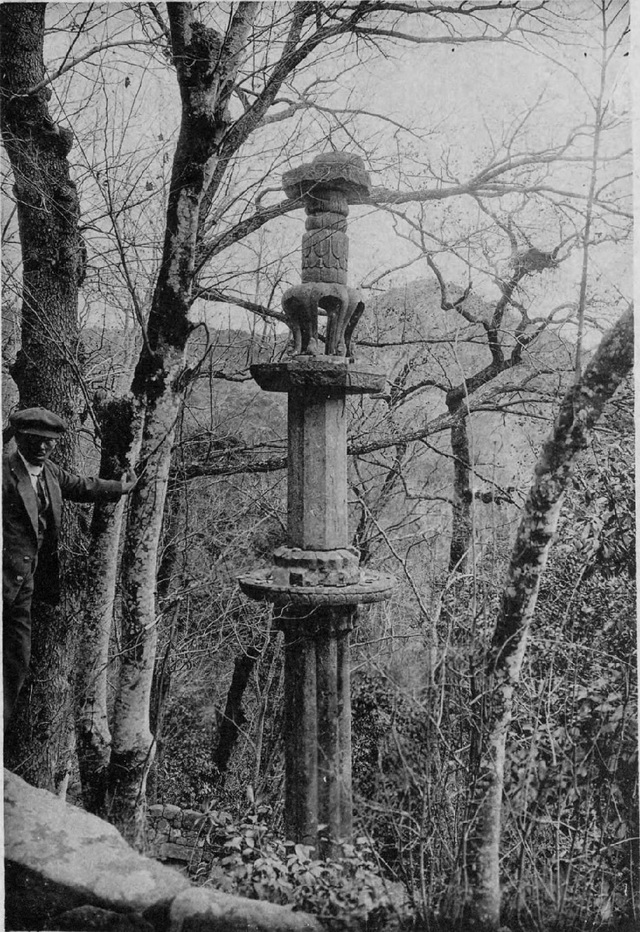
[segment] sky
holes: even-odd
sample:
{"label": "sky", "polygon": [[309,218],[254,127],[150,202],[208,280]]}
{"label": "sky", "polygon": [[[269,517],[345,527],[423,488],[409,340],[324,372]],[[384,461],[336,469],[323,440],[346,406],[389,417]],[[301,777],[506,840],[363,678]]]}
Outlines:
{"label": "sky", "polygon": [[[362,117],[358,123],[368,141],[373,185],[393,184],[396,167],[412,172],[418,159],[433,158],[436,169],[439,156],[445,151],[462,179],[475,170],[506,121],[522,116],[542,93],[544,100],[528,117],[528,145],[535,146],[575,121],[576,114],[588,111],[570,70],[594,83],[594,53],[565,46],[560,65],[503,42],[487,45],[405,47],[340,76],[342,98],[355,106],[416,127],[420,140],[414,143],[408,135],[400,135],[396,153],[390,147],[394,128],[387,123],[382,134],[373,119]],[[97,69],[96,59],[85,65],[86,85],[74,82],[74,98],[64,97],[65,114],[78,130],[76,150],[81,195],[96,209],[101,189],[81,168],[83,160],[96,166],[105,151],[120,164],[119,186],[129,183],[132,160],[145,153],[149,161],[148,173],[141,172],[138,187],[150,194],[167,182],[179,104],[176,88],[169,70],[144,65],[136,50],[111,49],[102,58],[107,82],[88,108],[88,92]],[[350,219],[350,280],[352,285],[368,285],[388,268],[405,264],[416,254],[414,249],[394,235],[393,220],[381,209],[353,208]],[[592,251],[593,267],[601,282],[629,293],[631,286],[630,251],[610,247]],[[289,254],[297,253],[303,218],[300,211],[269,226],[268,241]],[[569,298],[580,271],[580,256],[576,253],[554,279],[552,293],[536,296],[542,307]],[[378,286],[395,286],[406,280],[431,274],[424,260],[379,281]],[[434,227],[443,222],[446,210],[463,212],[474,205],[430,205],[424,221]],[[622,111],[629,92],[624,72],[628,59],[620,58],[621,72],[615,79],[614,106]],[[458,260],[439,256],[445,277],[465,285],[467,272]],[[234,325],[244,322],[245,313],[207,306],[206,315],[210,323],[224,323],[231,312]],[[54,59],[67,52],[68,35],[62,32],[51,38],[49,50]],[[487,297],[496,291],[493,282],[479,274],[474,274],[474,288]],[[325,139],[313,136],[304,159],[310,159],[327,144]],[[543,229],[536,231],[535,245],[550,249],[556,244]],[[593,6],[590,0],[571,0],[569,7],[577,15]],[[153,265],[154,250],[150,247],[139,274],[142,289],[146,270]],[[150,209],[143,218],[161,234],[162,215],[152,216]],[[280,169],[274,173],[271,203],[279,198]],[[111,125],[119,128],[107,139],[103,116],[108,110]],[[81,12],[84,5],[56,4],[56,12],[72,7]],[[428,172],[415,183],[433,184]],[[99,304],[85,308],[89,314],[101,313]],[[112,15],[118,4],[105,6]],[[319,66],[318,77],[327,73]]]}

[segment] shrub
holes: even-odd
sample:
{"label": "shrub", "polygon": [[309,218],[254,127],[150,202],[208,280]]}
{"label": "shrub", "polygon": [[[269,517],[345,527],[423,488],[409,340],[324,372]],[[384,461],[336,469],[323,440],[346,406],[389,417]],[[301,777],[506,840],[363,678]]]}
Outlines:
{"label": "shrub", "polygon": [[210,799],[215,789],[217,773],[212,762],[212,729],[203,720],[201,708],[191,697],[183,696],[171,700],[167,706],[162,738],[156,762],[155,792],[151,794],[153,802],[168,802],[186,808],[200,808]]}
{"label": "shrub", "polygon": [[367,932],[399,929],[411,921],[405,895],[399,885],[387,882],[381,877],[367,841],[361,837],[352,845],[344,843],[340,857],[332,860],[314,858],[312,847],[283,840],[267,825],[272,813],[269,807],[257,807],[254,812],[238,820],[226,811],[208,810],[202,830],[207,844],[212,846],[214,860],[211,868],[204,868],[196,878],[197,882],[213,885],[226,892],[286,905],[315,914],[334,932],[363,929]]}

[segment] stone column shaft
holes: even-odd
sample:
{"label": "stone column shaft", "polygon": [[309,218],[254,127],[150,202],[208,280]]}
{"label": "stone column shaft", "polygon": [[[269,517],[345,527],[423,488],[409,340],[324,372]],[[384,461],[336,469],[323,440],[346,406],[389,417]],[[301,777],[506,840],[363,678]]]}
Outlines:
{"label": "stone column shaft", "polygon": [[318,724],[316,676],[316,640],[298,623],[285,623],[283,624],[284,636],[284,733],[285,755],[285,830],[287,837],[315,847],[317,840],[318,798],[318,762],[317,758]]}
{"label": "stone column shaft", "polygon": [[349,625],[337,638],[337,672],[338,724],[339,737],[338,744],[338,768],[337,777],[340,795],[340,823],[342,836],[347,839],[351,839],[353,830],[352,767],[350,678],[351,660],[350,631],[357,608],[344,608],[344,612],[349,614]]}
{"label": "stone column shaft", "polygon": [[289,448],[288,501],[288,534],[290,545],[306,550],[329,550],[347,547],[348,541],[347,518],[347,501],[346,406],[344,397],[305,397],[306,393],[294,390],[288,395],[288,434]]}
{"label": "stone column shaft", "polygon": [[288,607],[281,623],[285,642],[285,706],[284,729],[285,755],[285,829],[288,836],[307,844],[318,845],[321,856],[338,855],[338,841],[350,839],[352,831],[350,688],[349,675],[349,634],[355,609],[349,606],[317,608],[310,613]]}

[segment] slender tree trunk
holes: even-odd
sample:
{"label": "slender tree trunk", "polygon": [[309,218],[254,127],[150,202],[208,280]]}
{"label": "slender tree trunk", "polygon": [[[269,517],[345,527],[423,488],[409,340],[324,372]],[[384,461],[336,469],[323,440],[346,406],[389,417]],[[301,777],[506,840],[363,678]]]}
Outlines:
{"label": "slender tree trunk", "polygon": [[156,659],[152,685],[150,716],[151,729],[155,737],[156,751],[148,794],[153,800],[157,799],[158,771],[162,766],[164,750],[163,732],[166,704],[171,692],[174,641],[176,626],[183,607],[180,594],[186,579],[177,564],[181,551],[178,544],[181,527],[184,536],[186,498],[183,487],[174,479],[169,482],[165,506],[163,528],[163,549],[157,572],[157,599],[162,617],[171,619],[168,629],[164,633],[164,643],[162,656]]}
{"label": "slender tree trunk", "polygon": [[[464,572],[467,562],[467,555],[471,545],[472,523],[471,517],[472,497],[470,475],[471,465],[467,415],[458,418],[451,430],[451,448],[454,459],[454,475],[452,495],[452,529],[449,559],[449,571]],[[450,409],[452,414],[458,413]]]}
{"label": "slender tree trunk", "polygon": [[[131,842],[142,848],[145,842],[140,833],[145,795],[145,781],[153,761],[154,743],[149,720],[151,694],[157,641],[156,612],[156,569],[173,439],[173,427],[179,411],[179,397],[170,392],[158,403],[152,404],[143,412],[144,428],[141,447],[146,473],[131,495],[123,556],[121,641],[120,666],[114,712],[111,756],[108,768],[106,814]],[[167,368],[167,376],[173,382],[183,369],[183,354],[177,354],[172,366]]]}
{"label": "slender tree trunk", "polygon": [[[21,347],[11,373],[19,389],[21,406],[40,405],[57,411],[72,428],[76,420],[78,348],[78,290],[85,273],[85,251],[78,229],[79,205],[67,158],[73,142],[72,131],[53,122],[47,105],[52,93],[46,86],[33,94],[29,89],[40,84],[45,76],[43,57],[45,3],[7,3],[0,5],[0,28],[2,35],[2,64],[0,69],[1,121],[2,136],[13,172],[22,257],[22,320]],[[5,747],[6,763],[12,767],[21,762],[20,773],[35,785],[53,789],[66,771],[72,733],[71,688],[80,617],[73,604],[83,577],[79,566],[72,563],[74,522],[65,514],[62,539],[68,544],[62,555],[64,605],[57,608],[34,601],[32,675],[24,688]],[[71,431],[56,451],[56,461],[68,468],[73,466],[76,445]]]}
{"label": "slender tree trunk", "polygon": [[224,781],[229,761],[238,739],[242,726],[247,722],[243,707],[244,694],[257,661],[261,652],[252,644],[246,651],[236,657],[232,678],[228,692],[224,713],[220,725],[217,744],[213,756],[213,762],[219,774],[221,785]]}
{"label": "slender tree trunk", "polygon": [[119,679],[115,704],[112,749],[108,780],[108,808],[111,819],[138,848],[145,844],[140,832],[145,799],[145,781],[155,753],[149,714],[157,639],[155,593],[161,529],[175,432],[187,385],[186,348],[191,326],[188,317],[192,296],[201,205],[218,160],[218,150],[229,122],[227,109],[238,65],[258,5],[239,3],[224,38],[195,19],[195,8],[185,3],[168,3],[173,58],[182,102],[181,124],[172,171],[162,260],[143,347],[132,384],[135,407],[143,425],[140,453],[140,480],[130,499],[123,559],[122,641]]}
{"label": "slender tree trunk", "polygon": [[603,409],[633,365],[633,311],[631,307],[604,338],[595,356],[586,368],[580,381],[571,388],[564,399],[552,433],[546,442],[535,470],[535,478],[527,499],[512,554],[488,661],[488,684],[485,706],[485,731],[482,742],[480,770],[475,786],[474,817],[468,831],[466,847],[466,864],[469,887],[467,914],[475,929],[498,929],[500,916],[499,855],[506,741],[512,713],[513,695],[518,684],[529,631],[534,614],[539,586],[576,456],[587,447],[589,436]]}
{"label": "slender tree trunk", "polygon": [[174,479],[169,484],[165,506],[162,556],[158,566],[158,574],[157,583],[159,600],[165,604],[170,603],[174,600],[175,594],[184,584],[184,576],[177,565],[180,554],[179,541],[181,532],[183,547],[186,533],[185,522],[185,510],[187,506],[187,494],[183,486]]}
{"label": "slender tree trunk", "polygon": [[[77,749],[84,805],[88,811],[101,814],[104,810],[107,774],[111,745],[107,706],[108,692],[109,646],[112,632],[119,560],[119,544],[125,500],[113,503],[99,503],[94,506],[87,571],[87,590],[92,596],[87,599],[80,641],[76,690],[76,723]],[[96,402],[94,409],[99,421],[102,438],[100,475],[105,478],[118,479],[128,467],[128,457],[134,445],[131,401],[126,399],[113,399],[107,402]]]}
{"label": "slender tree trunk", "polygon": [[265,724],[268,719],[274,732],[280,737],[281,731],[274,705],[280,708],[278,687],[282,666],[282,655],[279,649],[279,632],[270,625],[267,635],[266,645],[256,669],[256,689],[258,700],[258,709],[255,732],[255,755],[253,777],[253,786],[259,796],[273,750],[267,739],[267,752],[265,756]]}
{"label": "slender tree trunk", "polygon": [[598,93],[594,103],[595,107],[590,179],[587,197],[585,220],[582,236],[582,268],[578,302],[578,330],[576,344],[575,369],[575,379],[579,380],[582,370],[582,360],[589,263],[589,257],[591,242],[591,228],[593,220],[594,203],[596,199],[596,186],[598,181],[599,155],[603,126],[603,118],[606,111],[605,98],[607,79],[607,69],[610,52],[608,36],[608,23],[607,19],[608,5],[604,0],[600,0],[601,37],[600,54],[600,77]]}

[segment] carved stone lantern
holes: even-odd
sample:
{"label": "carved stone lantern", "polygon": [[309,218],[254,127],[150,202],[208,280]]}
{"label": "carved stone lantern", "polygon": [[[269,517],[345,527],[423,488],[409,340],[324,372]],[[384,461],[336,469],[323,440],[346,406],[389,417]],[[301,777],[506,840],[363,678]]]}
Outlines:
{"label": "carved stone lantern", "polygon": [[[352,355],[351,336],[365,307],[360,292],[347,285],[348,243],[346,220],[350,204],[367,202],[370,180],[360,157],[331,152],[284,174],[283,187],[288,197],[299,199],[307,212],[306,231],[302,240],[302,282],[286,291],[281,302],[293,337],[293,354],[286,362],[252,365],[251,374],[262,389],[288,394],[288,542],[274,551],[272,566],[239,579],[242,590],[250,597],[274,602],[285,642],[285,828],[289,838],[319,847],[325,853],[340,841],[349,840],[352,830],[350,673],[350,634],[358,604],[387,599],[396,582],[391,575],[362,570],[348,535],[346,395],[381,392],[385,385],[385,373],[357,364]],[[327,316],[323,342],[319,333],[319,316]]]}

